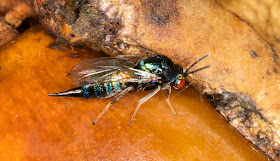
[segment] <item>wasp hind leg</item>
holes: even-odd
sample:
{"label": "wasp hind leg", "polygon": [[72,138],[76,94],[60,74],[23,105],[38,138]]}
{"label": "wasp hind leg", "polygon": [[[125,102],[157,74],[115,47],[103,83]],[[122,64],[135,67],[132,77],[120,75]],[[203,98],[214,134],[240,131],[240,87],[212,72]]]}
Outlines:
{"label": "wasp hind leg", "polygon": [[156,89],[152,92],[140,100],[137,106],[131,119],[128,125],[130,126],[132,123],[132,122],[134,119],[141,105],[152,97],[161,90],[161,88],[159,85],[157,89]]}
{"label": "wasp hind leg", "polygon": [[115,98],[114,96],[102,111],[97,117],[93,123],[95,125],[96,123],[101,117],[108,109],[112,104],[116,102],[122,97],[129,92],[133,90],[133,88],[134,87],[130,86],[126,88],[115,96]]}

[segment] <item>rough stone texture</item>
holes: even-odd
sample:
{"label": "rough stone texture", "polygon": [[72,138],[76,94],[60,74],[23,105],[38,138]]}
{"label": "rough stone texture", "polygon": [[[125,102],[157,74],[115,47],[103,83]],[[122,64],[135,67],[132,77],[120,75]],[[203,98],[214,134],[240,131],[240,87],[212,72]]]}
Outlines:
{"label": "rough stone texture", "polygon": [[200,63],[198,67],[211,64],[211,68],[190,76],[188,80],[199,90],[208,95],[221,112],[238,131],[272,158],[279,160],[280,139],[279,98],[280,93],[279,86],[279,63],[278,49],[261,36],[244,20],[220,6],[214,1],[205,1],[201,0],[193,1],[182,0],[161,2],[153,0],[123,1],[119,0],[79,1],[61,0],[57,1],[49,0],[32,0],[31,3],[41,22],[58,36],[58,40],[74,45],[81,45],[85,44],[93,49],[102,50],[111,55],[124,54],[140,54],[147,52],[154,52],[166,55],[179,64],[191,63],[206,53],[213,53],[211,57]]}
{"label": "rough stone texture", "polygon": [[4,21],[4,20],[5,19],[0,17],[0,46],[12,40],[16,37],[18,36],[18,32]]}
{"label": "rough stone texture", "polygon": [[29,4],[26,0],[3,0],[1,1],[0,2],[0,15],[3,14],[5,19],[6,23],[14,27],[15,28],[19,27],[24,20],[29,17],[33,16],[33,12]]}
{"label": "rough stone texture", "polygon": [[279,50],[280,48],[280,23],[279,19],[280,11],[280,1],[274,0],[257,1],[243,0],[237,0],[233,1],[225,0],[219,0],[218,2],[224,7],[238,16],[249,24],[266,40],[274,46]]}
{"label": "rough stone texture", "polygon": [[[22,30],[26,30],[26,27],[20,27],[20,26],[25,19],[29,17],[33,16],[33,12],[28,2],[24,0],[1,0],[0,3],[0,46],[12,40],[17,37]],[[17,29],[19,29],[19,33],[18,31]]]}
{"label": "rough stone texture", "polygon": [[5,21],[9,24],[16,28],[20,26],[25,19],[32,16],[33,14],[33,13],[30,7],[24,2],[18,2],[10,11],[6,13],[5,17]]}

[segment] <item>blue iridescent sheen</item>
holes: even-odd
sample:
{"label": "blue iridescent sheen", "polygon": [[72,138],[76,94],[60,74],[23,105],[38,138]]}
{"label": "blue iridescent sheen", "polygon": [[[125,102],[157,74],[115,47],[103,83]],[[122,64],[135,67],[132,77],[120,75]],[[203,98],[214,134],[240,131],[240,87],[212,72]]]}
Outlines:
{"label": "blue iridescent sheen", "polygon": [[90,97],[89,96],[89,87],[87,86],[85,86],[81,88],[81,93],[84,98]]}
{"label": "blue iridescent sheen", "polygon": [[121,89],[121,83],[120,82],[116,82],[115,87],[116,92],[117,91]]}
{"label": "blue iridescent sheen", "polygon": [[113,88],[112,83],[109,82],[105,84],[106,90],[106,92],[108,96],[111,95]]}
{"label": "blue iridescent sheen", "polygon": [[100,96],[101,91],[99,87],[99,85],[94,85],[93,88],[94,86],[94,91],[97,98],[101,97]]}

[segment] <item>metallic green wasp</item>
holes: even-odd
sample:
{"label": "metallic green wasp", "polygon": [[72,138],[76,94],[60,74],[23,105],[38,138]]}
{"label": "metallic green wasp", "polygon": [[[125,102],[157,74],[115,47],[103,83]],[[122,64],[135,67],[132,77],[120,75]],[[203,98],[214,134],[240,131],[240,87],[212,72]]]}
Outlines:
{"label": "metallic green wasp", "polygon": [[152,92],[140,100],[129,123],[130,126],[141,105],[152,97],[161,90],[167,90],[167,98],[166,100],[172,112],[176,115],[176,113],[172,107],[169,98],[171,91],[171,86],[177,89],[185,86],[185,78],[189,75],[210,67],[209,65],[192,71],[190,71],[197,63],[210,55],[210,53],[205,55],[192,64],[184,72],[182,67],[173,63],[167,56],[156,54],[157,55],[138,57],[140,56],[126,55],[128,56],[123,55],[114,57],[107,57],[88,60],[75,65],[72,70],[71,77],[74,83],[80,87],[59,93],[49,94],[49,96],[63,96],[89,98],[112,98],[108,104],[97,117],[93,124],[95,124],[102,115],[107,111],[109,107],[123,96],[129,92],[140,90],[154,90]]}

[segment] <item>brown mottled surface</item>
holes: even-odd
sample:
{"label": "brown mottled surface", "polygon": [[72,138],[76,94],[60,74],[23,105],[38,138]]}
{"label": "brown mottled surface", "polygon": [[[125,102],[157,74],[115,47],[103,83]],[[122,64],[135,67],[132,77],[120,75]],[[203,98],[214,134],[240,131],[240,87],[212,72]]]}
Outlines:
{"label": "brown mottled surface", "polygon": [[0,46],[12,40],[16,37],[17,37],[19,33],[18,32],[18,31],[13,28],[6,23],[2,17],[0,17]]}
{"label": "brown mottled surface", "polygon": [[47,96],[47,94],[65,90],[75,87],[68,74],[73,66],[81,61],[105,55],[98,52],[74,47],[70,48],[56,43],[54,38],[49,36],[41,27],[35,27],[22,35],[12,43],[6,45],[0,49],[0,81],[1,85],[0,100],[1,104],[0,113],[0,160],[233,160],[248,161],[255,160],[262,161],[267,160],[266,156],[244,138],[226,122],[224,118],[217,112],[211,103],[192,88],[189,88],[181,93],[177,90],[173,90],[171,96],[171,102],[178,115],[174,116],[166,103],[161,99],[165,97],[165,91],[161,92],[144,104],[141,107],[131,127],[127,125],[139,100],[150,92],[142,91],[127,95],[113,105],[94,127],[91,123],[108,102],[108,99],[55,98]]}
{"label": "brown mottled surface", "polygon": [[203,71],[189,77],[188,80],[201,92],[208,94],[221,112],[235,128],[272,158],[279,159],[280,138],[279,99],[280,92],[279,87],[279,62],[278,49],[268,43],[246,22],[222,7],[213,1],[205,1],[201,0],[193,1],[167,1],[160,3],[154,0],[120,1],[101,0],[97,1],[78,1],[74,2],[68,1],[41,1],[33,0],[34,11],[39,15],[41,22],[58,35],[58,40],[68,42],[72,44],[85,44],[90,47],[98,50],[102,50],[112,55],[121,54],[140,54],[144,52],[155,52],[166,55],[173,59],[176,63],[183,64],[192,62],[206,53],[213,53],[211,57],[198,65],[200,67],[208,64],[212,65],[211,69]]}
{"label": "brown mottled surface", "polygon": [[27,2],[27,0],[1,0],[0,3],[0,16],[2,13],[7,24],[8,24],[15,28],[19,27],[24,20],[29,17],[33,16],[33,12]]}
{"label": "brown mottled surface", "polygon": [[224,7],[238,16],[249,24],[266,40],[279,50],[280,50],[280,23],[279,19],[280,11],[280,1],[274,0],[276,1],[266,0],[262,1],[240,0],[231,1],[227,0],[219,0],[218,2]]}
{"label": "brown mottled surface", "polygon": [[21,27],[20,26],[25,19],[29,17],[33,16],[33,12],[28,4],[28,2],[24,0],[1,0],[0,3],[0,46],[10,41],[11,41],[19,35],[19,32],[23,32],[27,27],[28,25],[26,24]]}
{"label": "brown mottled surface", "polygon": [[19,1],[10,11],[6,13],[5,17],[5,21],[12,26],[16,28],[19,27],[26,18],[33,16],[33,12],[30,7],[26,3],[22,2]]}

